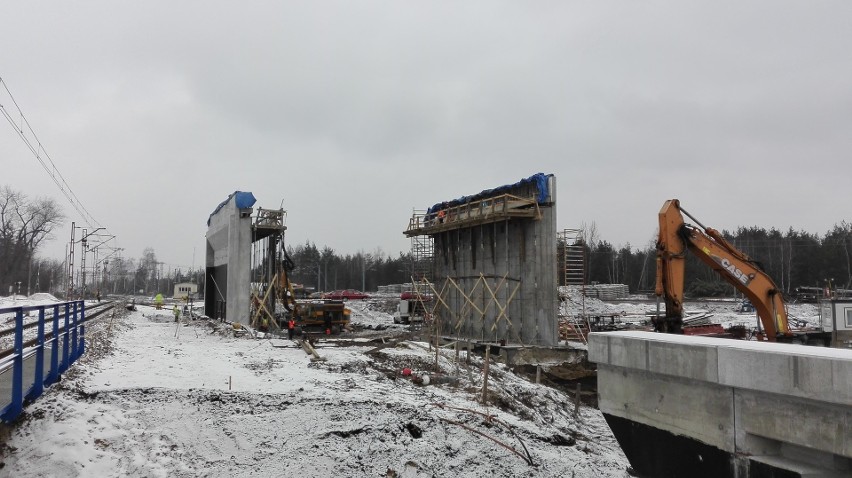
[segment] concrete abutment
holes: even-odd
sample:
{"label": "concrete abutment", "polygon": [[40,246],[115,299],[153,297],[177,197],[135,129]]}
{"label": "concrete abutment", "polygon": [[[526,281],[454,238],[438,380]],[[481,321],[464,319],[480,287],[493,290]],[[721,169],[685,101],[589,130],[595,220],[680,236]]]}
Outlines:
{"label": "concrete abutment", "polygon": [[788,476],[829,477],[852,477],[852,352],[838,349],[637,332],[591,333],[589,341],[589,360],[598,363],[599,406],[634,468],[645,476],[663,477],[694,476],[751,478]]}

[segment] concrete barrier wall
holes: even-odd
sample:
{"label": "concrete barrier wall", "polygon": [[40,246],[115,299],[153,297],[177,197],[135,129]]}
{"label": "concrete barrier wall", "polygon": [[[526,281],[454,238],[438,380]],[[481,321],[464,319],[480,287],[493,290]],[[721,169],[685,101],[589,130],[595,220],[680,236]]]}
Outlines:
{"label": "concrete barrier wall", "polygon": [[205,289],[205,312],[212,317],[219,318],[215,314],[216,302],[225,302],[226,310],[226,320],[248,325],[250,304],[250,281],[252,230],[251,208],[238,208],[233,195],[224,205],[210,216],[208,230],[206,236],[207,250],[206,265],[208,282],[216,279],[211,277],[216,269],[222,271],[218,276],[225,279],[226,283],[218,283],[211,287],[209,283]]}
{"label": "concrete barrier wall", "polygon": [[691,438],[733,454],[748,455],[784,455],[793,447],[798,450],[796,459],[833,469],[848,470],[852,447],[852,351],[796,345],[752,342],[644,332],[592,333],[589,338],[589,360],[598,364],[599,403],[602,412],[677,435]]}

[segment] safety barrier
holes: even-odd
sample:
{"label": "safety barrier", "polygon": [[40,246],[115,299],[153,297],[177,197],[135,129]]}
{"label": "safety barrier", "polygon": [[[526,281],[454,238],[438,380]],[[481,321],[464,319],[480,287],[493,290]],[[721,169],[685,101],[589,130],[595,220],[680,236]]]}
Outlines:
{"label": "safety barrier", "polygon": [[[13,313],[15,317],[14,340],[14,352],[0,362],[0,404],[4,405],[0,410],[0,420],[7,422],[15,420],[22,411],[24,402],[34,400],[42,394],[45,388],[58,381],[60,377],[85,351],[85,306],[83,300],[49,305],[4,308],[0,308],[0,315]],[[25,314],[36,311],[38,315],[36,324],[28,323],[26,329],[37,328],[34,345],[25,348],[24,342]],[[47,321],[51,322],[53,330],[47,334],[45,330]],[[52,311],[48,318],[46,311]],[[11,381],[8,375],[11,371]]]}

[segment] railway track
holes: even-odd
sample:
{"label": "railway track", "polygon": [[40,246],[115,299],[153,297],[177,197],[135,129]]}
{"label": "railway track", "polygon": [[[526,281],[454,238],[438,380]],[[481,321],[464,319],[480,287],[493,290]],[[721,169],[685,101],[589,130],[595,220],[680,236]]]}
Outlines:
{"label": "railway track", "polygon": [[[109,301],[97,305],[85,311],[86,315],[83,324],[115,308],[119,301]],[[0,339],[14,334],[16,329],[15,327],[0,328]],[[14,348],[8,348],[10,349],[0,350],[0,360],[14,353]],[[34,338],[26,341],[22,344],[24,348],[32,347],[38,343],[38,338]],[[38,320],[23,324],[24,331],[35,328],[38,324]],[[54,332],[45,330],[45,340],[52,338]],[[60,335],[65,331],[64,325],[59,328]],[[46,327],[48,324],[47,315],[45,319]]]}

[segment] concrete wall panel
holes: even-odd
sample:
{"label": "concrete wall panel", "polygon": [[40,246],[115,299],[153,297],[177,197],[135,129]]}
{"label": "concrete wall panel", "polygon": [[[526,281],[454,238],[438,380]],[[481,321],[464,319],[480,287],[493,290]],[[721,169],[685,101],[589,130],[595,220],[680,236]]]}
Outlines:
{"label": "concrete wall panel", "polygon": [[720,348],[719,353],[719,379],[720,383],[734,387],[761,390],[776,393],[792,392],[794,383],[793,377],[794,357],[789,355],[752,350],[729,348]]}
{"label": "concrete wall panel", "polygon": [[737,390],[735,394],[736,420],[738,429],[738,443],[743,453],[761,453],[762,451],[748,448],[749,440],[746,434],[792,444],[807,448],[852,458],[852,409],[840,406],[768,394],[746,390]]}
{"label": "concrete wall panel", "polygon": [[[210,216],[207,235],[206,280],[213,281],[216,275],[227,278],[225,284],[217,283],[214,287],[206,286],[205,291],[205,309],[214,313],[211,317],[218,319],[219,303],[225,301],[225,319],[234,322],[241,322],[247,325],[249,320],[250,293],[251,241],[252,208],[237,208],[235,197],[231,196],[225,205]],[[221,271],[217,274],[213,274],[216,269]],[[209,294],[215,290],[216,294]]]}
{"label": "concrete wall panel", "polygon": [[609,364],[611,363],[609,355],[610,341],[607,334],[590,334],[588,337],[588,343],[587,347],[588,351],[588,358],[590,362],[601,364]]}
{"label": "concrete wall panel", "polygon": [[852,406],[852,360],[848,361],[832,361],[832,389],[836,391],[840,396],[835,402],[841,403],[845,402],[848,406]]}
{"label": "concrete wall panel", "polygon": [[[558,310],[556,244],[556,211],[553,202],[539,205],[541,218],[516,217],[485,224],[468,225],[460,224],[458,228],[433,234],[435,248],[433,278],[438,292],[444,289],[443,297],[449,307],[438,309],[444,324],[442,331],[446,334],[479,341],[505,341],[511,344],[552,346],[558,343],[557,314]],[[551,183],[551,198],[555,193],[555,179]],[[517,195],[528,195],[529,191],[519,191]]]}
{"label": "concrete wall panel", "polygon": [[735,447],[734,412],[730,390],[710,383],[657,375],[640,371],[603,366],[598,369],[598,382],[606,384],[604,393],[599,394],[599,407],[601,411],[676,434],[688,436],[726,451],[733,451]]}
{"label": "concrete wall panel", "polygon": [[795,354],[789,353],[789,345],[778,352],[774,352],[769,349],[722,347],[718,348],[719,360],[719,383],[738,388],[756,390],[852,406],[852,353],[848,353],[848,359],[836,359],[838,350],[824,349],[818,347],[798,346]]}
{"label": "concrete wall panel", "polygon": [[622,367],[639,370],[648,370],[648,341],[638,340],[630,338],[613,336],[609,338],[609,363],[613,366]]}
{"label": "concrete wall panel", "polygon": [[691,346],[687,344],[660,342],[662,343],[649,343],[649,353],[648,366],[650,371],[664,375],[669,375],[716,383],[719,376],[717,348],[708,346]]}
{"label": "concrete wall panel", "polygon": [[[794,356],[793,379],[793,385],[797,396],[822,400],[827,399],[834,401],[842,394],[842,390],[835,386],[833,376],[833,366],[836,362],[823,358]],[[827,398],[826,394],[827,389],[832,391]],[[852,367],[852,361],[848,365]],[[851,367],[848,373],[852,373]]]}

